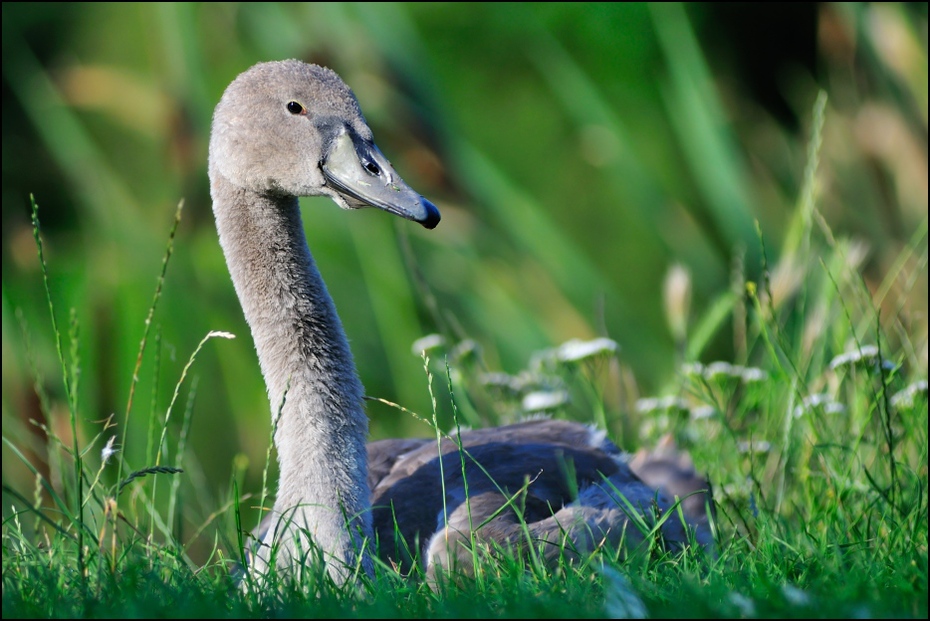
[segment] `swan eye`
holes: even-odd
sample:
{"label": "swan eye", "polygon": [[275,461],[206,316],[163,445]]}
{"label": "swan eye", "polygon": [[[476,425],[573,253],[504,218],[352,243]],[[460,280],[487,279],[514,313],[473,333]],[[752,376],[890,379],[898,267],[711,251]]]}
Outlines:
{"label": "swan eye", "polygon": [[366,170],[372,174],[377,176],[381,172],[379,167],[374,162],[368,161],[365,165]]}
{"label": "swan eye", "polygon": [[298,115],[304,113],[304,109],[302,105],[295,101],[291,101],[286,104],[287,109],[291,114]]}

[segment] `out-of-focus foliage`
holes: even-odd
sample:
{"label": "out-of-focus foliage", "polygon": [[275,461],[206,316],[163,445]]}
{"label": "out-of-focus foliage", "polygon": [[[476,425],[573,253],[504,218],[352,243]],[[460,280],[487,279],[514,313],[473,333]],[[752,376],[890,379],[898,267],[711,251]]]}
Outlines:
{"label": "out-of-focus foliage", "polygon": [[[45,435],[31,421],[54,427],[59,438],[71,436],[62,411],[44,412],[33,386],[36,377],[54,405],[64,400],[28,211],[29,192],[39,202],[54,301],[65,336],[71,307],[78,327],[82,447],[111,413],[122,426],[138,349],[177,202],[185,200],[184,214],[133,403],[127,449],[142,463],[150,415],[162,417],[182,368],[202,336],[212,329],[236,333],[236,341],[209,341],[192,370],[190,454],[188,469],[204,512],[213,511],[231,476],[246,476],[245,489],[255,490],[268,443],[269,410],[250,340],[213,229],[206,173],[206,149],[212,109],[228,82],[257,61],[294,57],[331,66],[354,88],[381,147],[409,183],[440,206],[444,221],[429,233],[378,213],[343,213],[322,198],[304,201],[308,239],[344,321],[367,392],[425,414],[431,409],[423,363],[410,349],[426,333],[442,332],[451,343],[472,338],[489,370],[516,373],[531,353],[574,338],[610,337],[619,343],[629,391],[609,401],[614,419],[628,413],[638,392],[652,394],[672,382],[678,362],[720,360],[749,363],[740,316],[743,280],[763,281],[763,247],[768,266],[800,244],[797,202],[812,199],[831,234],[853,239],[866,286],[877,293],[885,326],[919,376],[927,377],[927,5],[806,5],[802,8],[603,4],[33,4],[5,4],[2,18],[3,66],[3,429],[42,462]],[[819,171],[812,196],[802,194],[812,112],[819,88],[828,94]],[[415,419],[372,403],[372,435],[424,434]],[[788,264],[771,278],[773,306],[798,295],[800,284]],[[3,449],[4,481],[27,474]],[[433,380],[443,415],[450,415],[443,376]]]}

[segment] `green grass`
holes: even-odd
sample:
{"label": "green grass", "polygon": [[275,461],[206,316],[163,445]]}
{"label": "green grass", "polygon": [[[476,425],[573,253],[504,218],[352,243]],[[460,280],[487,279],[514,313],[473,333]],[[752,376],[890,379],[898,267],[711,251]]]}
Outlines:
{"label": "green grass", "polygon": [[[673,399],[642,399],[625,416],[646,444],[669,432],[708,469],[718,506],[717,553],[709,557],[696,551],[624,555],[606,549],[579,563],[548,568],[501,551],[480,560],[473,577],[444,580],[433,590],[421,577],[402,578],[385,566],[359,586],[335,586],[324,573],[310,571],[299,583],[284,575],[261,587],[237,588],[238,565],[249,527],[241,522],[238,486],[198,534],[214,542],[207,562],[194,563],[175,526],[175,510],[185,502],[173,481],[184,470],[160,464],[163,458],[181,462],[192,405],[187,405],[181,432],[173,446],[165,442],[171,413],[190,366],[212,332],[193,350],[162,421],[149,420],[149,437],[160,437],[145,466],[134,470],[124,456],[125,431],[118,444],[103,431],[84,446],[65,442],[49,429],[49,449],[59,470],[43,475],[5,434],[4,441],[34,475],[34,498],[3,485],[18,500],[3,529],[4,616],[443,616],[598,617],[607,615],[694,616],[927,616],[927,385],[907,370],[910,343],[894,346],[880,327],[872,293],[865,288],[850,248],[813,224],[818,212],[812,200],[800,200],[798,209],[809,209],[794,252],[782,255],[781,262],[800,267],[792,300],[776,300],[768,273],[763,283],[745,282],[747,353],[756,366],[687,363],[681,367]],[[570,396],[552,414],[588,421],[593,410],[607,416],[603,393],[625,370],[609,347],[581,360],[563,361],[556,350],[539,352],[519,377],[489,379],[479,351],[470,346],[443,353],[441,345],[431,348],[436,376],[445,377],[459,412],[494,411],[500,421],[521,415],[520,398],[533,391],[563,392]],[[78,324],[62,335],[49,289],[48,298],[66,396],[78,393]],[[34,220],[43,277],[49,281],[37,216]],[[99,476],[106,467],[124,473],[109,485]],[[833,357],[825,355],[834,343],[848,343],[851,349]],[[67,405],[73,430],[80,405],[70,396]],[[158,304],[165,273],[163,269],[145,326]],[[174,239],[173,229],[163,265],[167,267]],[[147,335],[140,346],[139,359],[146,353]],[[819,123],[812,144],[820,144]]]}
{"label": "green grass", "polygon": [[[3,616],[618,616],[644,610],[651,616],[927,616],[927,378],[926,9],[893,5],[823,5],[818,8],[818,77],[793,69],[776,78],[804,131],[784,130],[746,93],[726,54],[728,38],[705,7],[622,5],[121,5],[27,8],[4,3],[3,272]],[[268,593],[242,592],[233,576],[276,477],[262,378],[212,228],[204,169],[210,112],[229,79],[255,61],[291,55],[331,64],[354,87],[381,146],[413,186],[439,204],[445,221],[428,235],[369,213],[345,215],[324,202],[307,202],[308,239],[344,319],[368,394],[373,436],[436,435],[432,426],[495,425],[522,416],[528,390],[564,391],[570,398],[551,415],[601,424],[631,452],[670,433],[714,483],[719,519],[717,557],[600,554],[582,566],[530,567],[505,555],[437,591],[380,567],[375,581],[356,590],[335,587],[317,573]],[[542,353],[571,338],[617,340],[619,351],[569,365]],[[447,344],[431,351],[427,374],[410,344],[435,331]],[[41,203],[42,235],[33,237],[28,193]],[[170,217],[182,195],[187,207],[176,227]],[[517,380],[487,382],[493,371]]]}

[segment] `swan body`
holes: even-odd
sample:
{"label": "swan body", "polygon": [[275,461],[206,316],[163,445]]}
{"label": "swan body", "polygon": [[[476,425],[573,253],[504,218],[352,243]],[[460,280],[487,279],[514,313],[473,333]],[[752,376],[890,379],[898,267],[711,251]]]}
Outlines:
{"label": "swan body", "polygon": [[[462,432],[458,440],[384,440],[366,444],[368,432],[362,388],[340,320],[307,246],[297,196],[326,195],[344,209],[376,207],[433,229],[441,219],[438,208],[407,186],[376,146],[353,92],[332,70],[294,60],[258,64],[237,77],[224,92],[213,116],[209,153],[210,188],[217,229],[232,280],[254,340],[270,402],[281,475],[275,505],[259,532],[261,543],[251,569],[263,574],[272,562],[285,571],[300,571],[308,562],[323,561],[334,580],[342,583],[358,572],[373,574],[373,553],[404,570],[421,561],[430,574],[442,567],[469,570],[471,542],[515,548],[527,545],[519,514],[547,560],[641,538],[630,519],[673,508],[672,495],[707,488],[706,482],[680,462],[646,482],[636,475],[619,449],[601,433],[578,423],[541,419],[493,429]],[[703,495],[686,517],[699,543],[711,543]],[[690,537],[679,519],[667,519],[660,530],[667,541],[685,546]]]}

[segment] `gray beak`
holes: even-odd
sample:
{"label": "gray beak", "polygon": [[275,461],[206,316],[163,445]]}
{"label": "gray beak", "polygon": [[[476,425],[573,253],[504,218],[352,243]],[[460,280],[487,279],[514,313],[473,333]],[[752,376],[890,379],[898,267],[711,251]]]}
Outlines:
{"label": "gray beak", "polygon": [[333,142],[328,155],[322,163],[321,168],[328,184],[343,197],[351,207],[372,206],[419,223],[430,230],[439,223],[441,216],[436,206],[413,190],[400,178],[387,159],[372,143],[354,138],[344,128]]}

